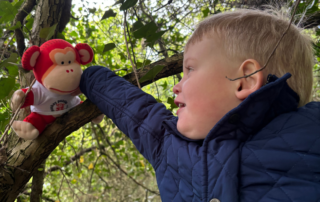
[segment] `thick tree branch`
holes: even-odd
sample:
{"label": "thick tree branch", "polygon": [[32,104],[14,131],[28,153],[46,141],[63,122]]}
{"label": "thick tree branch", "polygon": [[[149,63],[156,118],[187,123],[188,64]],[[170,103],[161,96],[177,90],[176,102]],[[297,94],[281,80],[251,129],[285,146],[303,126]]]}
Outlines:
{"label": "thick tree branch", "polygon": [[[50,154],[68,135],[77,130],[85,124],[89,122],[94,118],[101,114],[101,111],[93,104],[88,100],[74,108],[57,119],[54,123],[47,127],[43,133],[36,139],[32,141],[26,141],[15,147],[8,155],[8,159],[7,164],[13,167],[0,167],[0,201],[13,202],[32,176],[35,169],[37,169],[40,165]],[[174,75],[181,72],[183,56],[181,53],[168,58],[164,59],[147,66],[140,72],[140,76],[144,76],[151,68],[157,65],[163,65],[165,66],[161,72],[153,79],[155,80]],[[124,78],[130,82],[136,85],[134,73],[125,76]],[[142,83],[141,86],[144,86],[152,82],[151,80]],[[14,167],[17,167],[28,171],[31,173],[24,172]]]}
{"label": "thick tree branch", "polygon": [[23,22],[25,18],[32,10],[36,4],[36,0],[26,0],[19,10],[13,22],[14,26],[19,20],[21,23],[21,27],[16,29],[15,31],[17,46],[18,52],[21,57],[26,47],[25,43],[24,39],[25,40],[22,30]]}

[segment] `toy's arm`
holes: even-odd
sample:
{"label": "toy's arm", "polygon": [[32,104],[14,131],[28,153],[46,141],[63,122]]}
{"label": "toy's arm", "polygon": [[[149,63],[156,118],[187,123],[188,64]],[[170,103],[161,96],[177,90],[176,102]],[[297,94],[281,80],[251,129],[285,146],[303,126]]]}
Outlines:
{"label": "toy's arm", "polygon": [[163,122],[173,117],[172,113],[161,103],[159,103],[150,95],[144,92],[124,79],[118,76],[108,69],[104,67],[96,67],[90,67],[83,72],[80,84],[80,89],[93,103],[97,105],[100,110],[110,118],[111,118],[121,131],[125,133],[132,141],[136,147],[147,159],[153,166],[159,162],[163,147],[165,129]]}
{"label": "toy's arm", "polygon": [[23,105],[20,107],[23,108],[34,104],[34,95],[31,89],[31,91],[30,91],[26,97],[25,96],[26,92],[27,92],[28,88],[24,88],[26,89],[22,89],[15,91],[12,97],[10,105],[12,110],[15,112],[21,103],[22,101],[23,103],[24,96],[25,98]]}

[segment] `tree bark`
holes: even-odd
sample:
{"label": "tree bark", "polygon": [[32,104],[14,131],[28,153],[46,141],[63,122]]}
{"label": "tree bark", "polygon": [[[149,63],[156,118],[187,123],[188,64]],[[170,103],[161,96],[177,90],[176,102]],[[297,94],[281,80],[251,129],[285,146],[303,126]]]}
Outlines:
{"label": "tree bark", "polygon": [[[32,141],[26,141],[18,145],[10,151],[8,153],[8,157],[7,166],[0,167],[0,202],[11,202],[15,200],[18,195],[32,176],[34,172],[41,164],[59,144],[66,137],[94,118],[101,114],[101,111],[92,103],[88,99],[85,102],[66,113],[55,121],[52,125],[48,126],[38,138]],[[181,72],[183,56],[181,53],[154,63],[144,67],[142,71],[138,71],[140,77],[144,76],[151,68],[157,65],[163,65],[165,66],[161,72],[154,78],[154,81],[166,77],[174,75]],[[124,77],[130,82],[136,85],[135,75],[132,72]],[[150,83],[152,80],[141,83],[141,87]]]}
{"label": "tree bark", "polygon": [[[0,201],[13,201],[23,189],[28,180],[24,181],[25,179],[29,179],[33,174],[31,201],[40,201],[41,197],[44,177],[44,166],[47,155],[44,158],[38,159],[34,162],[32,157],[27,155],[31,153],[24,153],[26,149],[34,143],[32,143],[19,139],[15,134],[11,134],[6,145],[8,158],[7,165],[15,165],[14,167],[6,166],[0,166]],[[39,46],[46,41],[40,38],[40,30],[43,28],[50,27],[55,24],[57,24],[56,32],[53,37],[54,39],[58,31],[62,31],[64,29],[70,18],[67,14],[71,12],[71,0],[26,0],[15,17],[14,24],[15,24],[19,21],[23,24],[24,19],[33,9],[37,2],[37,4],[33,26],[29,41],[30,41],[30,45],[35,45]],[[20,79],[20,84],[22,88],[29,87],[35,77],[32,72],[28,72],[20,71],[19,77]],[[21,57],[26,48],[24,35],[20,29],[16,29],[15,32],[18,52]],[[21,110],[18,116],[18,120],[22,120],[30,113],[30,109],[26,108]],[[36,163],[33,165],[29,165],[28,169],[21,168],[23,169],[13,168],[18,167],[25,161],[30,161]],[[19,172],[14,172],[14,170],[19,170]],[[22,176],[27,176],[27,178],[21,177]],[[60,17],[64,16],[63,19]]]}
{"label": "tree bark", "polygon": [[34,173],[33,176],[32,185],[31,189],[32,189],[30,197],[30,202],[40,202],[42,198],[43,182],[44,182],[45,172],[45,166],[46,160],[43,161],[43,162]]}

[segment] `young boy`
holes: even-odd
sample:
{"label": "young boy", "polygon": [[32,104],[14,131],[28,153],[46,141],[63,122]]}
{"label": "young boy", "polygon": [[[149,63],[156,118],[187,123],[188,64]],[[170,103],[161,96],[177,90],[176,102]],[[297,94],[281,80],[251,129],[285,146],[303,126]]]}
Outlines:
{"label": "young boy", "polygon": [[183,70],[184,74],[183,79],[172,89],[177,96],[175,102],[179,107],[176,118],[160,103],[150,96],[104,67],[91,67],[84,71],[80,86],[81,91],[131,139],[137,148],[154,167],[162,201],[210,202],[263,201],[320,201],[320,104],[315,102],[308,103],[311,99],[313,59],[311,40],[300,32],[298,28],[292,25],[265,70],[246,78],[231,81],[226,78],[235,78],[250,74],[259,69],[264,65],[276,44],[288,25],[288,21],[267,11],[239,10],[214,15],[201,22],[187,43],[184,55]]}

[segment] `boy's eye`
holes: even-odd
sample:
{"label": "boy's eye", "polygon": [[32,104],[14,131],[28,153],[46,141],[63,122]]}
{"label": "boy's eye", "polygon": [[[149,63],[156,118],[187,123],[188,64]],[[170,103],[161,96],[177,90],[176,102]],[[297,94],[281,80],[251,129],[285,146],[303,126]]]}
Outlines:
{"label": "boy's eye", "polygon": [[186,69],[188,70],[188,74],[189,73],[194,70],[192,67],[187,67]]}

